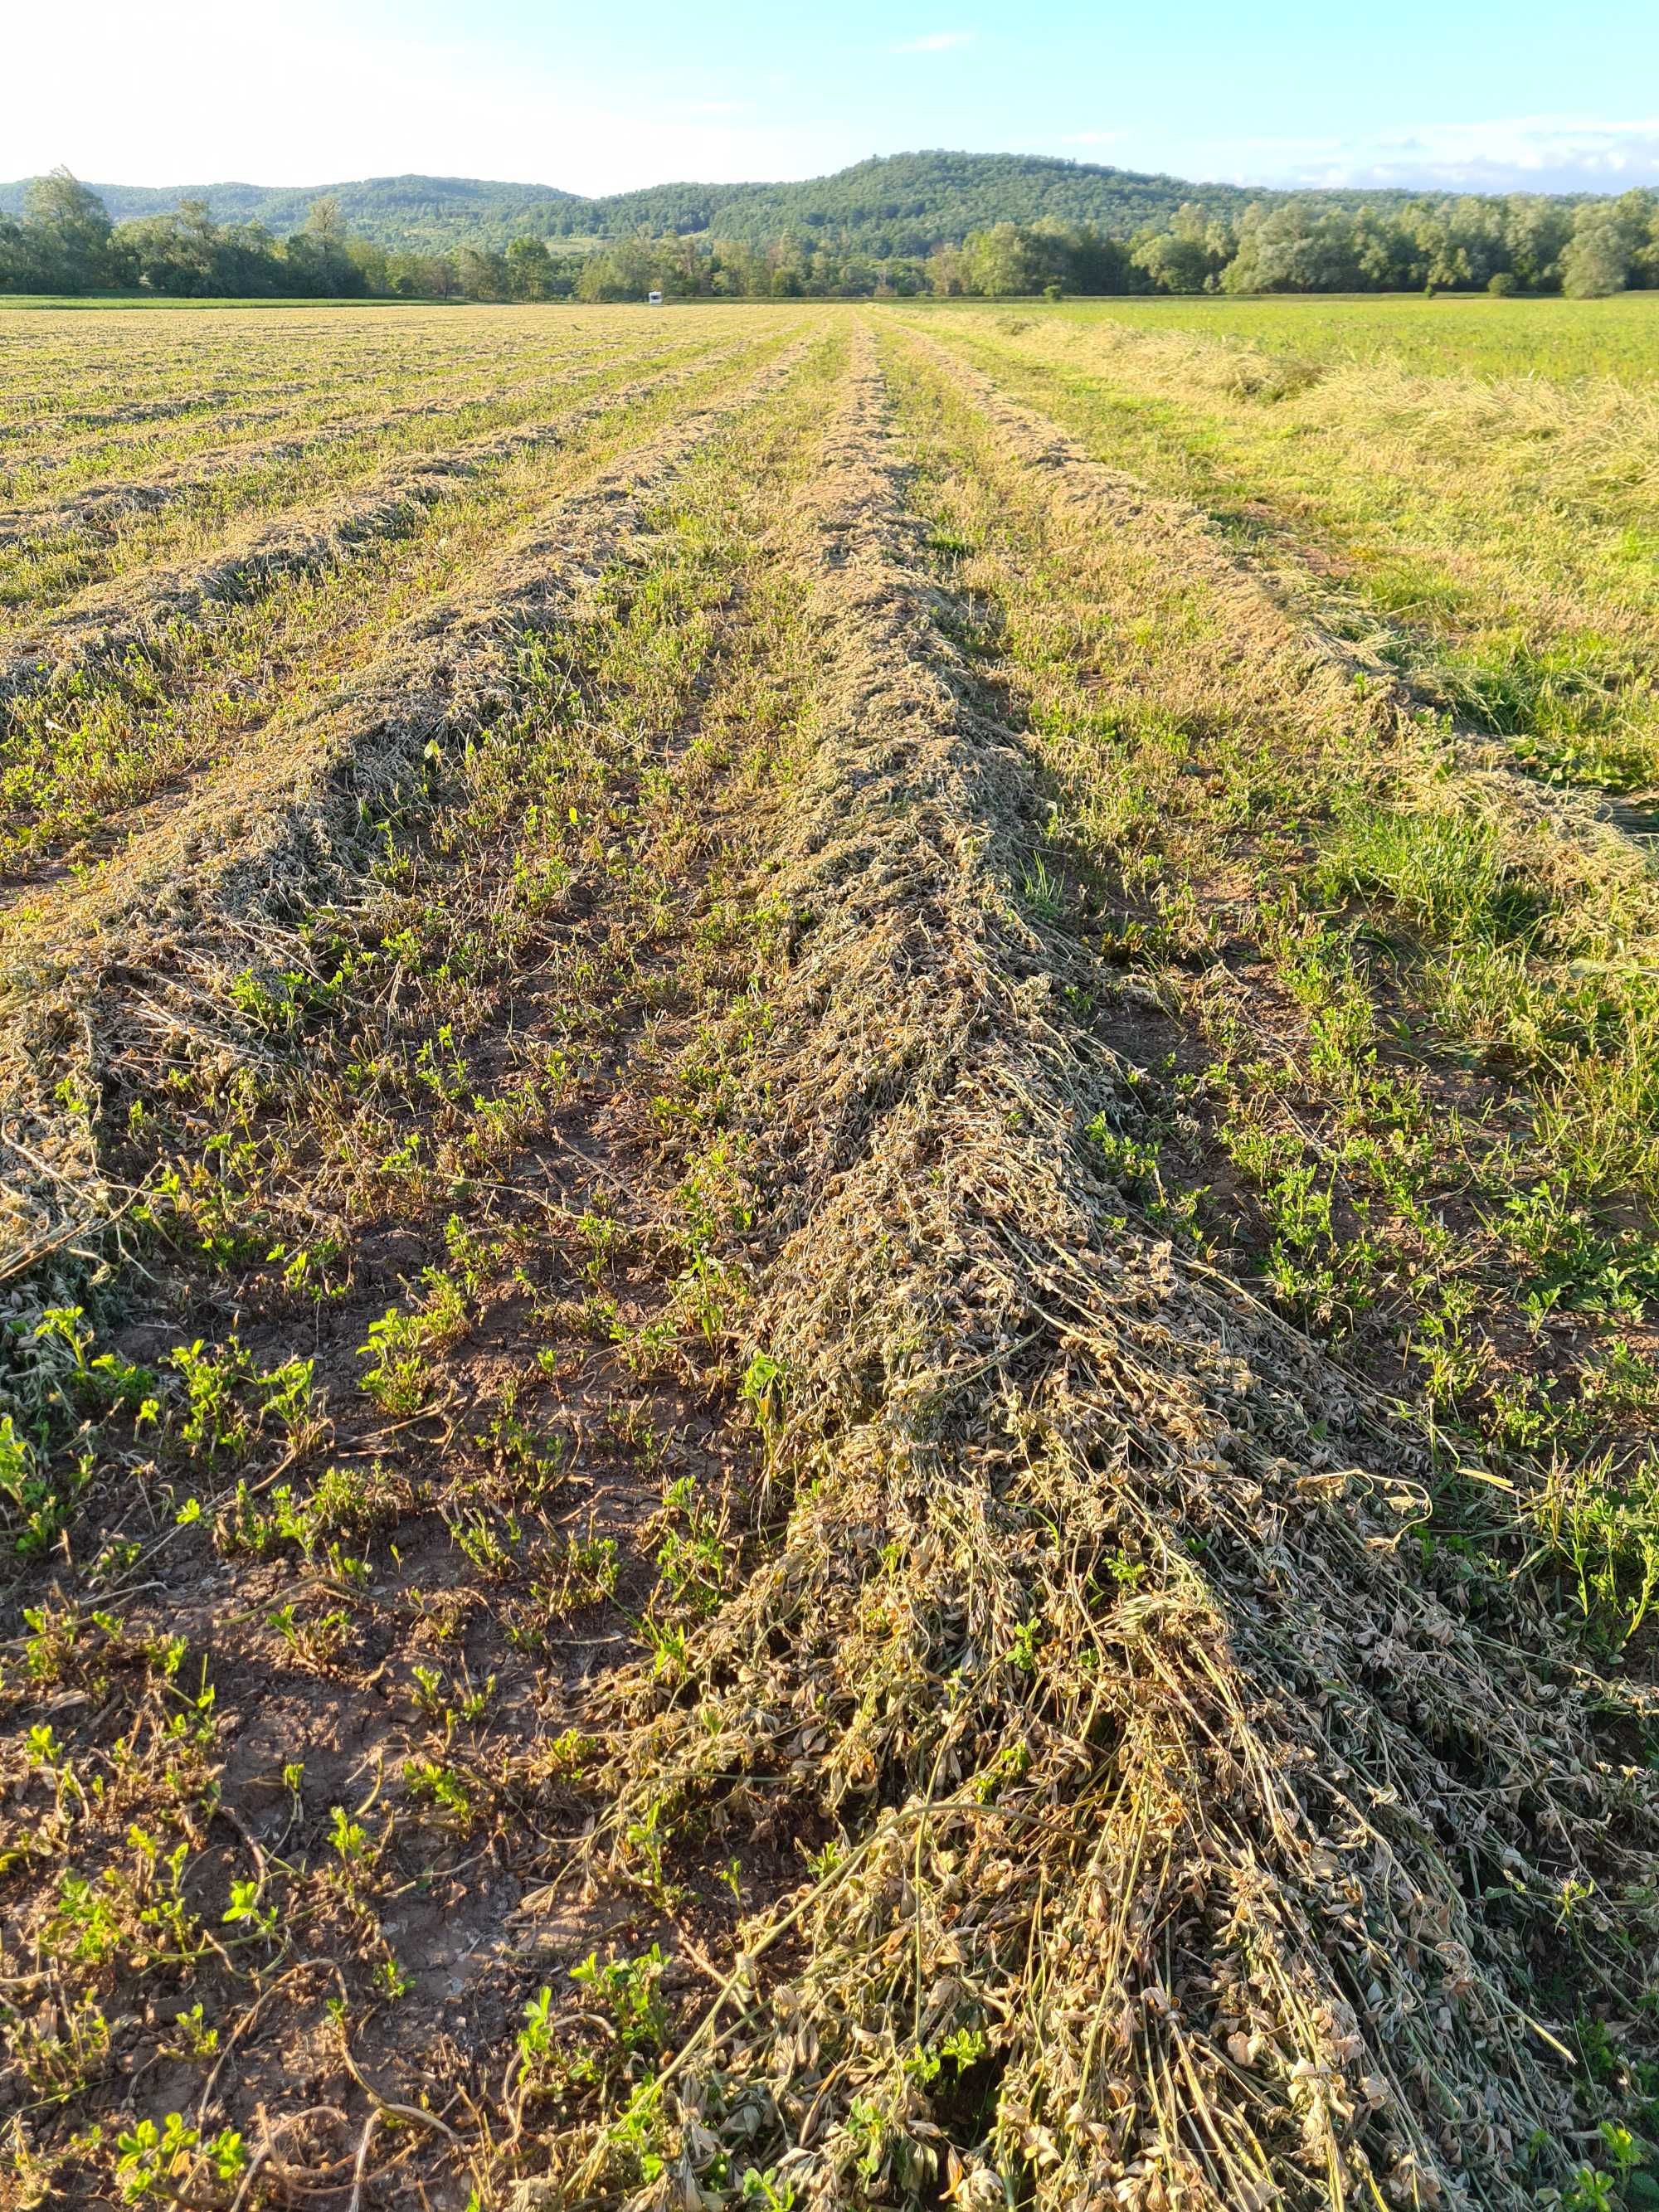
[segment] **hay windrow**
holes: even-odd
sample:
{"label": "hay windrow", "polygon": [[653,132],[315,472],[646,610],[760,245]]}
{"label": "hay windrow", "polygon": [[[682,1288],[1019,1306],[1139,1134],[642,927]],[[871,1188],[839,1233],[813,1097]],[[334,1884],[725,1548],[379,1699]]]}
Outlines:
{"label": "hay windrow", "polygon": [[[318,459],[343,446],[371,447],[375,441],[420,425],[447,425],[447,418],[524,404],[526,411],[559,386],[595,383],[621,353],[614,343],[597,347],[567,368],[503,385],[402,404],[372,414],[295,428],[277,437],[225,443],[204,454],[165,463],[146,474],[128,471],[81,487],[71,495],[43,497],[12,509],[0,519],[0,550],[37,545],[48,537],[82,532],[111,537],[135,517],[152,515],[259,471]],[[475,442],[421,459],[475,458]],[[673,349],[684,356],[708,344],[701,331]],[[546,428],[532,421],[523,427],[532,432]]]}
{"label": "hay windrow", "polygon": [[8,1019],[0,1046],[3,1139],[10,1157],[0,1230],[0,1281],[14,1279],[68,1245],[89,1255],[100,1225],[122,1209],[98,1168],[94,1106],[106,1068],[127,1051],[146,1058],[169,1043],[237,1056],[213,1012],[228,973],[292,960],[295,947],[287,925],[308,901],[346,894],[353,871],[384,842],[386,825],[415,795],[432,748],[441,757],[510,711],[525,680],[524,655],[556,636],[652,502],[709,439],[793,377],[812,340],[793,339],[767,366],[678,418],[664,434],[606,465],[584,490],[552,506],[458,599],[430,609],[307,729],[208,778],[87,888],[70,887],[13,932],[0,989]]}
{"label": "hay windrow", "polygon": [[1465,723],[1451,725],[1444,736],[1411,687],[1376,653],[1324,625],[1303,594],[1230,549],[1196,507],[1153,491],[1133,476],[1096,459],[1051,419],[1006,392],[992,377],[928,337],[912,332],[909,339],[930,366],[956,386],[996,429],[1005,450],[1049,481],[1054,506],[1073,523],[1105,526],[1164,545],[1173,568],[1196,577],[1227,615],[1229,633],[1249,639],[1253,651],[1246,680],[1255,683],[1271,672],[1288,690],[1322,694],[1328,710],[1366,721],[1376,733],[1378,783],[1400,774],[1402,754],[1414,753],[1417,773],[1442,782],[1449,767],[1473,809],[1559,848],[1560,867],[1566,873],[1603,872],[1626,888],[1642,885],[1651,874],[1650,854],[1620,826],[1621,813],[1595,795],[1544,786],[1516,764],[1511,745]]}
{"label": "hay windrow", "polygon": [[217,547],[210,559],[149,569],[128,581],[93,591],[0,652],[0,701],[55,683],[146,642],[171,624],[196,617],[216,600],[243,599],[286,579],[344,561],[355,548],[411,527],[420,512],[456,485],[523,453],[565,444],[596,419],[662,392],[752,350],[744,339],[629,382],[599,388],[590,398],[544,420],[473,441],[448,452],[392,463],[359,492],[276,522],[265,522]]}
{"label": "hay windrow", "polygon": [[[1127,1220],[1083,1142],[1087,1122],[1125,1110],[1122,1072],[1065,1004],[1075,949],[1022,911],[1018,890],[1036,830],[1035,781],[1014,739],[985,716],[920,558],[878,369],[865,351],[803,526],[824,663],[815,745],[792,792],[772,890],[799,917],[796,945],[745,1083],[778,1236],[746,1341],[763,1355],[771,1483],[793,1503],[776,1551],[690,1645],[679,1674],[637,1680],[613,1735],[616,1861],[641,1822],[829,1840],[814,1882],[751,1928],[717,2005],[670,2068],[654,2106],[665,2164],[635,2202],[693,2203],[726,2138],[814,2206],[933,2197],[974,2206],[1535,2205],[1562,2177],[1574,2115],[1567,2057],[1540,1987],[1572,1945],[1630,1997],[1619,1937],[1655,1832],[1652,1777],[1605,1764],[1565,1652],[1524,1605],[1479,1618],[1415,1556],[1417,1454],[1313,1348],[1257,1317]],[[629,2188],[629,2154],[610,2136],[553,2140],[554,2201],[612,2201]]]}
{"label": "hay windrow", "polygon": [[1582,375],[1565,382],[1538,375],[1477,375],[1459,370],[1429,374],[1381,356],[1316,361],[1227,337],[1128,326],[1104,319],[1090,325],[1000,327],[1027,358],[1087,360],[1110,371],[1123,368],[1180,405],[1203,393],[1267,410],[1292,402],[1298,419],[1322,429],[1340,429],[1358,418],[1374,421],[1390,438],[1395,453],[1410,447],[1458,462],[1481,446],[1522,454],[1547,494],[1577,498],[1588,486],[1611,502],[1650,495],[1659,475],[1659,405],[1644,385],[1607,375]]}
{"label": "hay windrow", "polygon": [[1656,416],[1643,380],[1411,374],[1386,357],[1324,363],[1309,381],[1282,383],[1286,357],[1173,330],[1124,330],[1110,317],[1021,322],[970,314],[933,322],[951,353],[964,353],[1155,484],[1209,511],[1291,605],[1340,634],[1376,676],[1403,676],[1418,707],[1429,706],[1551,785],[1610,797],[1652,792],[1656,781],[1653,570],[1629,556],[1651,523]]}
{"label": "hay windrow", "polygon": [[233,331],[191,310],[153,332],[136,330],[50,324],[11,337],[0,386],[0,497],[20,497],[20,484],[42,493],[57,482],[103,481],[112,468],[201,453],[204,447],[362,413],[395,385],[404,409],[446,410],[454,395],[540,360],[556,371],[580,352],[620,356],[629,349],[622,331],[605,328],[605,315],[561,318],[557,327],[538,331],[519,310],[485,310],[468,318],[464,336],[447,312],[395,309],[377,322],[371,311],[347,331],[335,321],[282,307],[240,315]]}

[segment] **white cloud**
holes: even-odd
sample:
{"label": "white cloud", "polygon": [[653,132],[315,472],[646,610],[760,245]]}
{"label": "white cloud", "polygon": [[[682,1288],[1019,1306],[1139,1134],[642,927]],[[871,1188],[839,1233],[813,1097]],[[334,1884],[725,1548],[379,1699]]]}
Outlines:
{"label": "white cloud", "polygon": [[978,33],[970,30],[953,30],[922,34],[896,44],[890,51],[901,54],[921,54],[942,52],[966,46],[975,40]]}
{"label": "white cloud", "polygon": [[1383,186],[1493,191],[1523,190],[1613,191],[1659,180],[1659,118],[1622,120],[1575,115],[1547,115],[1466,123],[1425,125],[1346,140],[1334,137],[1242,140],[1212,149],[1212,161],[1226,173],[1253,183],[1316,186]]}

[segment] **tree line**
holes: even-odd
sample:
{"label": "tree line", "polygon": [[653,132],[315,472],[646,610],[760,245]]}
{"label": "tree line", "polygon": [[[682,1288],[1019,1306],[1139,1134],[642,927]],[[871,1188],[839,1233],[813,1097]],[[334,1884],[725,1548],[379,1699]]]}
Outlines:
{"label": "tree line", "polygon": [[[1184,200],[1237,217],[1250,202],[1284,197],[1228,185],[1197,183],[1042,157],[934,151],[875,157],[828,176],[787,183],[669,183],[595,199],[542,185],[407,174],[320,185],[310,191],[232,183],[173,191],[115,185],[99,188],[116,222],[168,211],[180,197],[208,198],[222,222],[258,222],[279,238],[304,227],[310,203],[321,193],[335,198],[349,230],[389,247],[421,253],[454,252],[464,246],[501,250],[520,236],[542,236],[556,252],[646,235],[694,234],[764,246],[792,232],[885,259],[925,257],[938,245],[1000,222],[1091,223],[1125,239],[1143,224],[1164,219]],[[0,213],[17,213],[22,200],[0,184]]]}
{"label": "tree line", "polygon": [[114,226],[97,194],[63,169],[32,181],[21,221],[0,217],[0,291],[71,295],[141,289],[175,296],[354,296],[372,289],[356,242],[347,236],[336,206],[325,198],[316,203],[305,228],[280,241],[255,223],[223,225],[214,222],[206,201],[186,198],[174,210]]}
{"label": "tree line", "polygon": [[257,222],[216,223],[204,200],[115,225],[96,194],[61,170],[33,183],[21,219],[0,218],[0,291],[56,294],[136,290],[179,297],[362,297],[515,301],[629,300],[657,289],[672,298],[969,296],[1422,290],[1559,291],[1580,298],[1659,286],[1659,191],[1638,188],[1614,198],[1571,200],[1528,194],[1346,203],[1316,195],[1248,205],[1236,216],[1191,201],[1121,240],[1085,222],[1000,221],[921,254],[881,254],[843,240],[787,230],[769,241],[651,233],[552,247],[544,236],[520,236],[504,246],[403,252],[349,233],[331,196],[316,200],[303,227],[279,240]]}

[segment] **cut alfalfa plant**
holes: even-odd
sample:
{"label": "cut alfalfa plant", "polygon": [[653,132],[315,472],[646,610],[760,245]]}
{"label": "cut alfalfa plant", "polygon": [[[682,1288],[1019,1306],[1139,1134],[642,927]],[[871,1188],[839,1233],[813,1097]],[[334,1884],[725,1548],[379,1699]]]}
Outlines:
{"label": "cut alfalfa plant", "polygon": [[941,634],[866,362],[805,522],[824,649],[816,745],[799,764],[777,882],[804,922],[745,1080],[767,1210],[781,1227],[746,1331],[790,1378],[769,1443],[774,1484],[793,1500],[783,1536],[738,1594],[688,1632],[672,1673],[637,1673],[611,1739],[616,1808],[599,1840],[638,1879],[628,1833],[652,1808],[652,1838],[814,1835],[836,1845],[810,1883],[750,1921],[702,2021],[625,2110],[548,2141],[556,2197],[667,2207],[752,2169],[799,2203],[1140,2206],[1538,2205],[1571,2177],[1571,2053],[1536,1990],[1558,1972],[1633,2003],[1652,1782],[1602,1765],[1550,1621],[1500,1596],[1475,1626],[1408,1536],[1425,1510],[1418,1447],[1316,1350],[1226,1282],[1128,1224],[1086,1130],[1123,1103],[1121,1064],[1071,1016],[1063,985],[1101,979],[1057,924],[1037,928],[1018,896],[1038,805],[1034,778]]}

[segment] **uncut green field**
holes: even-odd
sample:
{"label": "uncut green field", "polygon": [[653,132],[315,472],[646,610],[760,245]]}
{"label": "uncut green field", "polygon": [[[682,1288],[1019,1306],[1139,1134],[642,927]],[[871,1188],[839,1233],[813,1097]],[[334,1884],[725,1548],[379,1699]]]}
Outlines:
{"label": "uncut green field", "polygon": [[[1182,331],[1207,338],[1252,343],[1311,361],[1383,359],[1422,374],[1518,376],[1566,382],[1612,376],[1640,388],[1659,381],[1659,295],[1638,292],[1595,301],[1443,295],[1430,300],[1413,295],[1159,298],[1016,307],[1009,311],[1085,326],[1104,319],[1138,331]],[[939,311],[950,314],[965,311],[953,305]]]}
{"label": "uncut green field", "polygon": [[1654,399],[1647,380],[1562,361],[1646,310],[1619,301],[1496,363],[1482,304],[1437,302],[1021,308],[951,305],[29,313],[0,328],[0,2194],[18,2205],[582,2212],[812,2207],[1627,2212],[1659,2200],[1659,893],[1652,859]]}
{"label": "uncut green field", "polygon": [[[1659,315],[1646,297],[1626,301],[1444,303],[1267,301],[1004,312],[949,312],[932,325],[942,339],[1050,411],[1094,452],[1206,511],[1253,556],[1274,562],[1316,614],[1453,714],[1516,744],[1520,757],[1555,781],[1627,794],[1659,789],[1655,641],[1659,638],[1659,402],[1651,375]],[[1612,331],[1630,337],[1617,374],[1591,374]],[[1491,325],[1513,307],[1519,337],[1500,349]]]}

